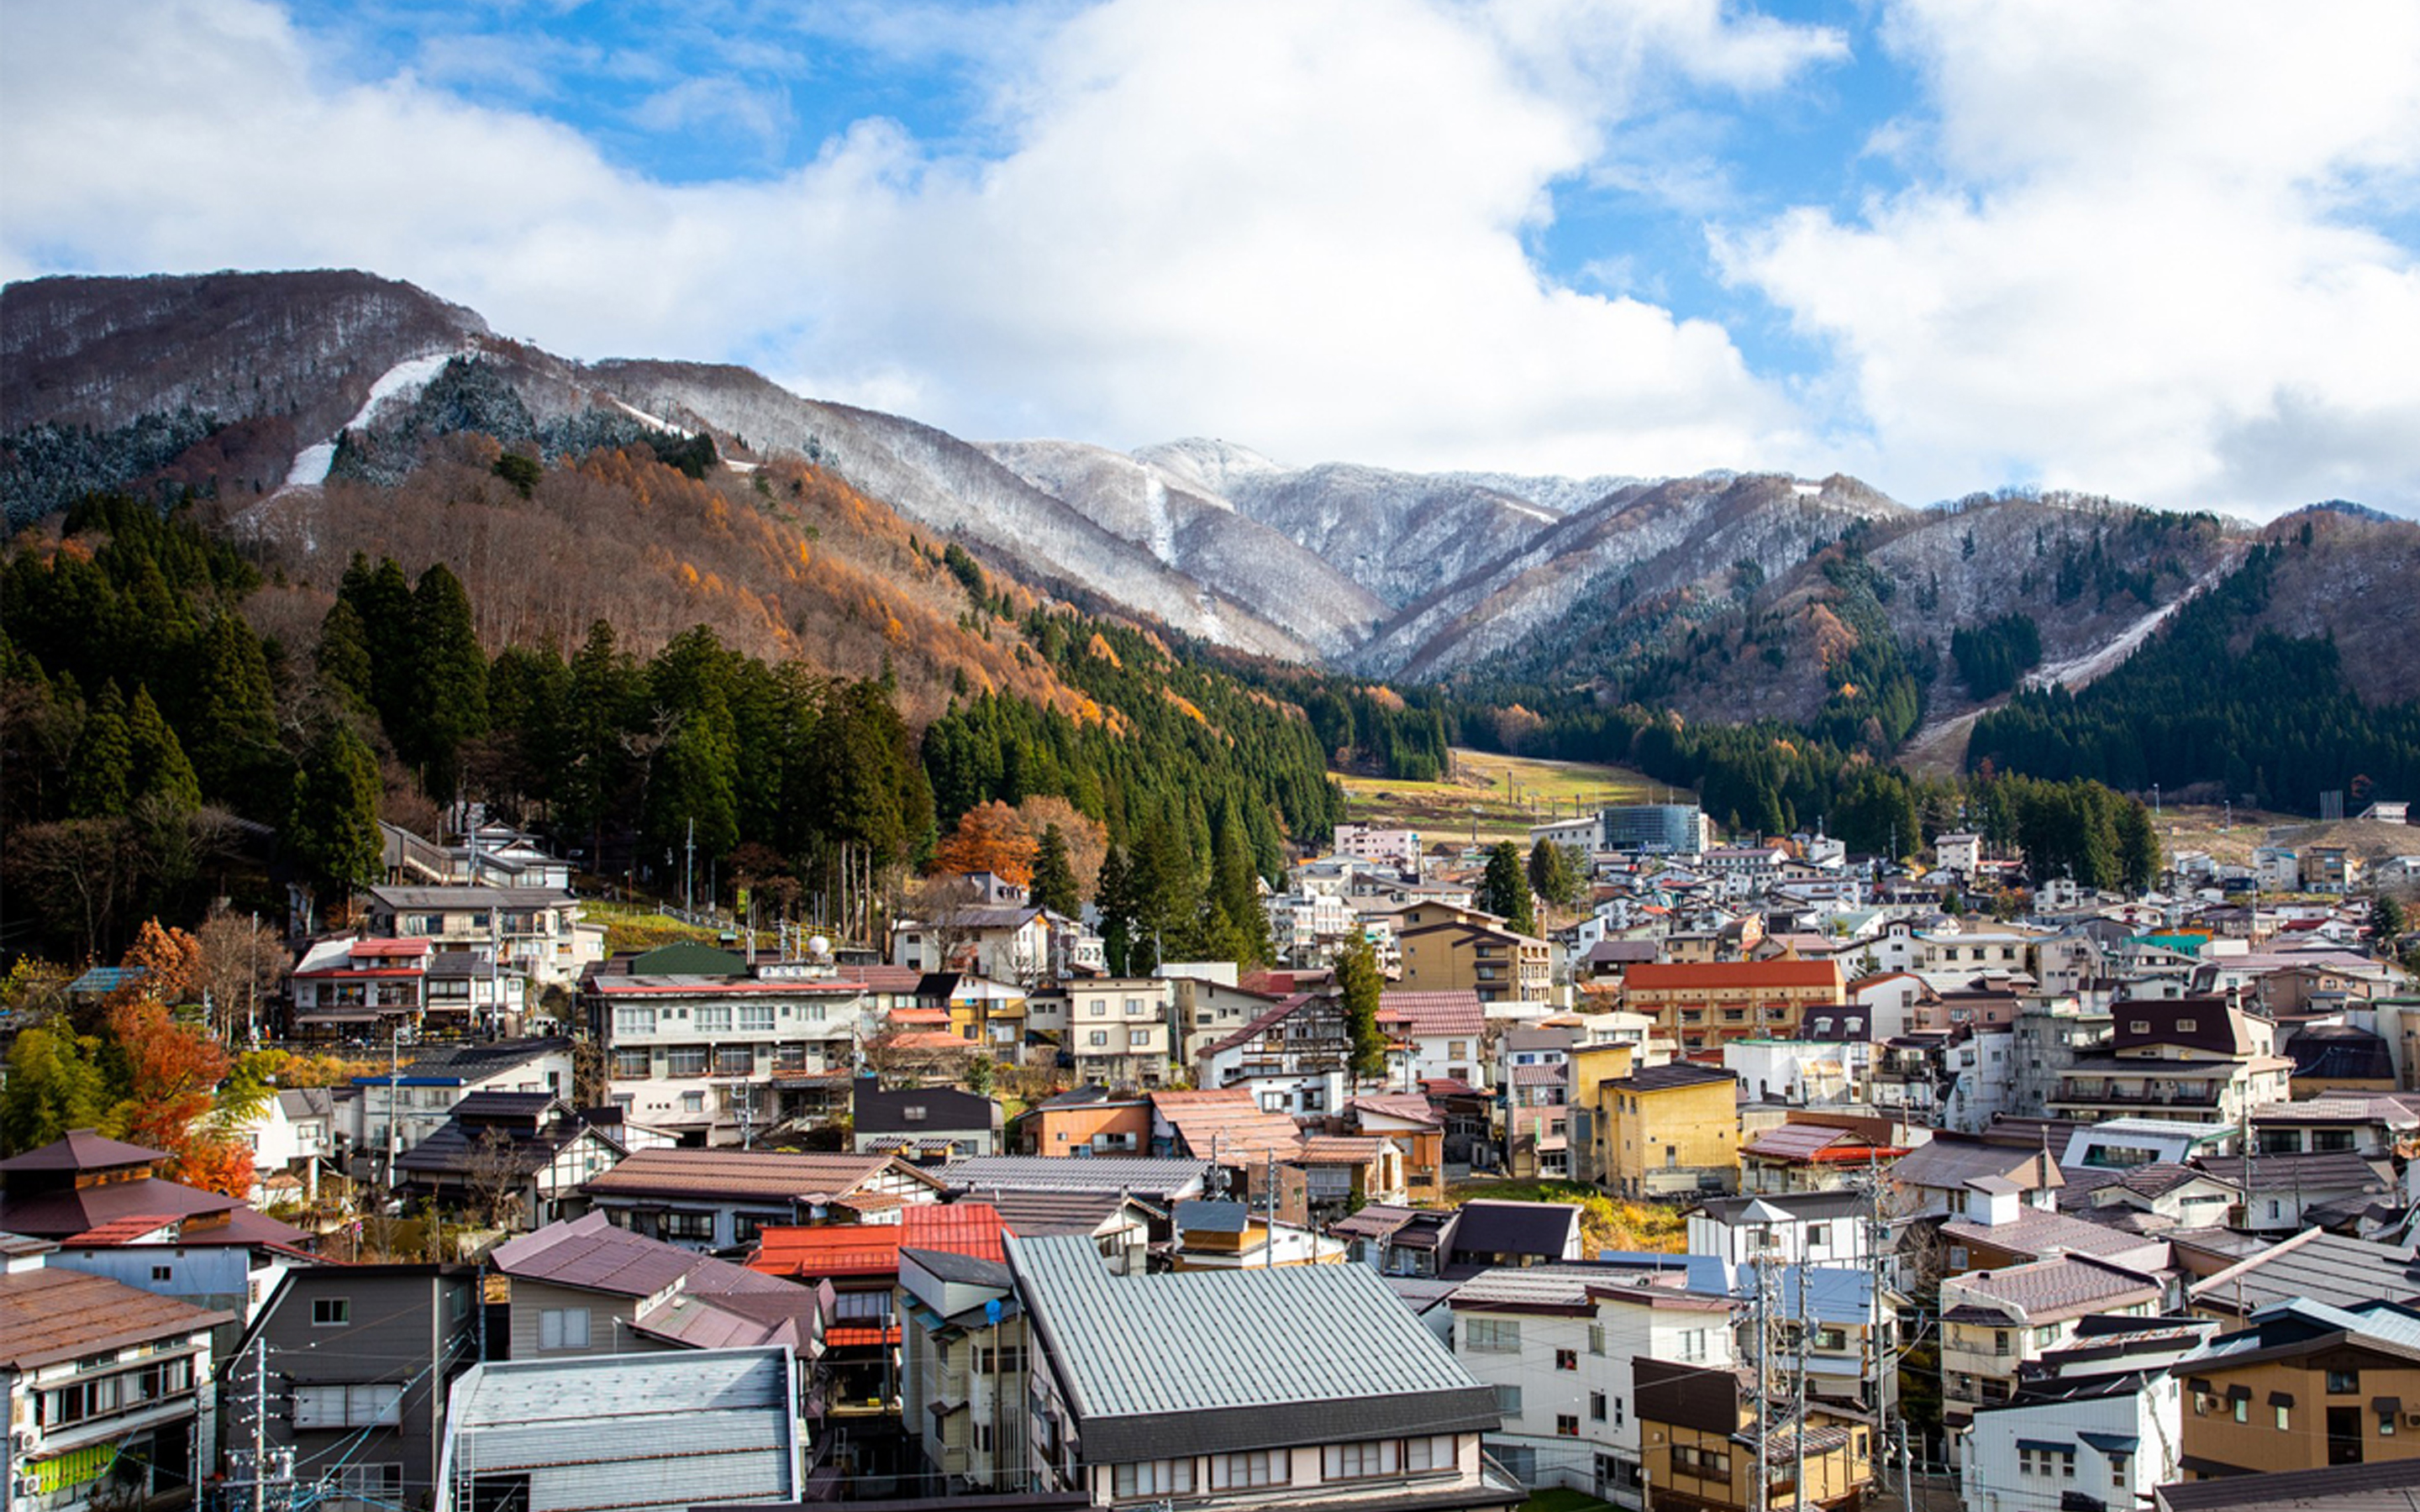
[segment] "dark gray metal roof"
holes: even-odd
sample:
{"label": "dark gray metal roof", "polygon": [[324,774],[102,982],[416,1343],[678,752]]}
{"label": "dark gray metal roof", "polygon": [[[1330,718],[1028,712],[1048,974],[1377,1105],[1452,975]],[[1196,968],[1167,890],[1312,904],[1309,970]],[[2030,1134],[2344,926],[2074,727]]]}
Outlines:
{"label": "dark gray metal roof", "polygon": [[1210,1168],[1208,1161],[1146,1158],[1076,1158],[1024,1156],[983,1156],[953,1162],[939,1173],[943,1184],[954,1193],[974,1190],[1077,1191],[1125,1191],[1164,1199],[1197,1191]]}
{"label": "dark gray metal roof", "polygon": [[1010,1238],[1011,1262],[1076,1416],[1087,1460],[1102,1462],[1397,1435],[1492,1430],[1501,1422],[1492,1389],[1480,1385],[1367,1266],[1345,1265],[1114,1275],[1084,1238]]}

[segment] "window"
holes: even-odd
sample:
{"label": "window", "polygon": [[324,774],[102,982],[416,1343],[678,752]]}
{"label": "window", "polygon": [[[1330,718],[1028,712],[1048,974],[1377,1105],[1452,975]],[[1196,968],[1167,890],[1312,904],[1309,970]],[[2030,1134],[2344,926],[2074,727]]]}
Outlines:
{"label": "window", "polygon": [[2359,1388],[2359,1369],[2330,1369],[2325,1372],[2325,1389],[2328,1395],[2357,1395]]}
{"label": "window", "polygon": [[1090,1011],[1093,1016],[1105,1016],[1108,1010],[1107,999],[1094,999],[1090,1005]]}
{"label": "window", "polygon": [[2273,1409],[2274,1420],[2273,1427],[2280,1431],[2290,1431],[2290,1407],[2285,1403],[2273,1401]]}
{"label": "window", "polygon": [[1147,1029],[1129,1029],[1128,1034],[1128,1045],[1130,1049],[1142,1049],[1149,1046],[1151,1040],[1151,1032]]}
{"label": "window", "polygon": [[1607,1420],[1607,1398],[1605,1393],[1593,1392],[1590,1394],[1590,1415],[1592,1421],[1604,1422]]}
{"label": "window", "polygon": [[730,1075],[746,1075],[753,1071],[753,1052],[752,1047],[744,1045],[733,1046],[718,1046],[715,1052],[715,1070],[718,1074]]}
{"label": "window", "polygon": [[1828,1243],[1828,1224],[1817,1223],[1807,1226],[1806,1243],[1809,1248]]}
{"label": "window", "polygon": [[1573,1350],[1559,1349],[1555,1351],[1555,1365],[1558,1370],[1568,1371],[1576,1371],[1578,1367],[1577,1350]]}
{"label": "window", "polygon": [[1682,1363],[1703,1364],[1708,1357],[1709,1329],[1682,1330],[1678,1337],[1678,1358]]}
{"label": "window", "polygon": [[2231,1399],[2233,1420],[2240,1424],[2248,1423],[2249,1396],[2239,1396]]}
{"label": "window", "polygon": [[1519,1321],[1475,1317],[1466,1322],[1465,1346],[1471,1352],[1504,1353],[1518,1353],[1521,1344]]}
{"label": "window", "polygon": [[665,1213],[662,1220],[663,1237],[667,1240],[711,1241],[715,1235],[715,1214],[704,1211],[673,1211]]}
{"label": "window", "polygon": [[682,1093],[681,1109],[686,1113],[703,1113],[705,1109],[705,1093],[701,1090],[690,1090]]}
{"label": "window", "polygon": [[2129,1474],[2130,1456],[2121,1452],[2113,1452],[2108,1455],[2112,1488],[2124,1489],[2129,1485]]}
{"label": "window", "polygon": [[775,1045],[773,1058],[773,1069],[777,1072],[800,1072],[806,1069],[807,1060],[805,1045],[797,1041]]}
{"label": "window", "polygon": [[2048,1346],[2055,1343],[2059,1335],[2058,1326],[2055,1324],[2035,1327],[2032,1331],[2032,1342],[2037,1346]]}
{"label": "window", "polygon": [[649,1053],[644,1049],[618,1049],[613,1052],[613,1075],[618,1079],[643,1079],[648,1076],[650,1070]]}
{"label": "window", "polygon": [[1112,1473],[1113,1495],[1121,1499],[1192,1491],[1194,1462],[1189,1458],[1156,1460],[1116,1465]]}
{"label": "window", "polygon": [[2179,1032],[2185,1033],[2195,1032],[2197,1027],[2196,1020],[2190,1018],[2179,1018],[2176,1022],[2176,1028]]}
{"label": "window", "polygon": [[706,1073],[707,1062],[707,1051],[703,1045],[670,1048],[665,1054],[666,1075],[675,1077],[702,1075]]}
{"label": "window", "polygon": [[617,1036],[648,1032],[654,1026],[656,1014],[651,1007],[620,1006],[615,1008],[613,1014],[613,1031]]}
{"label": "window", "polygon": [[1328,1445],[1323,1450],[1323,1475],[1327,1480],[1368,1478],[1398,1473],[1400,1462],[1400,1443],[1396,1441],[1372,1441]]}
{"label": "window", "polygon": [[1495,1388],[1497,1397],[1499,1413],[1509,1417],[1516,1417],[1522,1414],[1522,1390],[1519,1386],[1498,1384]]}
{"label": "window", "polygon": [[1558,1414],[1556,1431],[1558,1436],[1577,1438],[1580,1432],[1580,1420],[1576,1414]]}
{"label": "window", "polygon": [[733,1009],[728,1005],[700,1005],[695,1009],[694,1019],[696,1028],[702,1032],[727,1032],[733,1027]]}
{"label": "window", "polygon": [[741,1005],[737,1011],[737,1029],[749,1032],[771,1032],[775,1027],[775,1010],[772,1004]]}
{"label": "window", "polygon": [[1143,1000],[1139,997],[1128,997],[1124,1000],[1124,1011],[1125,1016],[1132,1017],[1142,1016],[1145,1011]]}
{"label": "window", "polygon": [[1463,1060],[1467,1058],[1467,1041],[1449,1041],[1448,1058],[1454,1060]]}
{"label": "window", "polygon": [[1602,1357],[1606,1352],[1606,1337],[1604,1326],[1600,1324],[1590,1324],[1589,1328],[1589,1351],[1591,1355]]}
{"label": "window", "polygon": [[293,1396],[293,1425],[298,1428],[314,1428],[399,1425],[402,1384],[362,1383],[341,1384],[296,1385]]}
{"label": "window", "polygon": [[403,1489],[403,1466],[398,1462],[345,1465],[335,1470],[334,1483],[336,1495],[340,1498],[395,1503],[400,1500]]}
{"label": "window", "polygon": [[322,1297],[312,1300],[312,1321],[315,1326],[342,1326],[349,1324],[349,1299],[341,1297]]}
{"label": "window", "polygon": [[1404,1443],[1404,1469],[1410,1473],[1454,1469],[1456,1465],[1455,1442],[1451,1436],[1435,1436],[1411,1439]]}
{"label": "window", "polygon": [[1672,1466],[1677,1473],[1727,1482],[1730,1478],[1729,1451],[1708,1449],[1686,1445],[1675,1445],[1671,1452]]}
{"label": "window", "polygon": [[152,1280],[156,1282],[166,1282],[171,1280],[173,1273],[172,1267],[163,1265],[155,1265],[150,1268]]}
{"label": "window", "polygon": [[540,1310],[538,1346],[542,1350],[582,1350],[589,1348],[589,1308],[549,1308]]}
{"label": "window", "polygon": [[1096,1047],[1106,1047],[1109,1041],[1109,1036],[1108,1031],[1095,1029],[1088,1032],[1088,1044]]}
{"label": "window", "polygon": [[1210,1458],[1210,1483],[1214,1489],[1230,1489],[1266,1487],[1274,1483],[1273,1454],[1266,1450],[1217,1455]]}
{"label": "window", "polygon": [[2129,1021],[2129,1033],[2138,1035],[2148,1035],[2150,1031],[2150,1025],[2149,1021]]}

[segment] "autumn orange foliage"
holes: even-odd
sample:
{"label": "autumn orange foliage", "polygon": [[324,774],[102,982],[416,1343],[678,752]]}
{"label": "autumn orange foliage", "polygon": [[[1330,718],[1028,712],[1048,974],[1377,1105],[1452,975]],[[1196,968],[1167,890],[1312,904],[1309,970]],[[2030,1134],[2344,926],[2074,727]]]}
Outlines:
{"label": "autumn orange foliage", "polygon": [[969,810],[935,851],[935,870],[963,875],[988,872],[1019,887],[1030,884],[1037,846],[1014,810],[996,799]]}
{"label": "autumn orange foliage", "polygon": [[240,1197],[249,1190],[252,1175],[251,1150],[208,1131],[202,1122],[214,1106],[217,1088],[231,1067],[230,1056],[204,1026],[177,1023],[168,1005],[191,995],[201,963],[201,947],[193,933],[147,920],[121,964],[144,972],[114,994],[108,1005],[108,1023],[127,1067],[129,1094],[125,1104],[124,1134],[128,1140],[170,1153],[178,1180]]}

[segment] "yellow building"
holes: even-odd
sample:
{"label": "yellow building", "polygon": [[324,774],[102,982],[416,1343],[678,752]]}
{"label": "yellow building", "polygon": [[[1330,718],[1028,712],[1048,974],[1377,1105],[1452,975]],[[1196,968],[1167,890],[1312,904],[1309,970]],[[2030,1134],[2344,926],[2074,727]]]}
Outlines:
{"label": "yellow building", "polygon": [[1407,929],[1397,936],[1403,971],[1400,985],[1406,991],[1435,992],[1470,989],[1483,1002],[1545,1002],[1551,992],[1551,947],[1544,941],[1486,922],[1454,919]]}
{"label": "yellow building", "polygon": [[1737,1188],[1739,1131],[1736,1077],[1729,1071],[1677,1061],[1599,1083],[1593,1119],[1599,1183],[1620,1196],[1633,1198],[1677,1193],[1730,1192]]}
{"label": "yellow building", "polygon": [[[1632,1364],[1642,1464],[1654,1506],[1671,1512],[1751,1512],[1849,1509],[1858,1506],[1870,1487],[1871,1427],[1865,1422],[1809,1406],[1802,1427],[1776,1427],[1766,1436],[1755,1431],[1755,1399],[1736,1373],[1637,1356]],[[1764,1507],[1758,1507],[1757,1457],[1761,1451],[1769,1466]],[[1807,1480],[1803,1489],[1793,1477],[1802,1471]]]}
{"label": "yellow building", "polygon": [[1572,1178],[1583,1181],[1599,1181],[1606,1173],[1598,1159],[1599,1143],[1594,1127],[1601,1088],[1608,1082],[1629,1077],[1635,1070],[1637,1047],[1627,1041],[1573,1045],[1567,1057],[1570,1106],[1587,1112],[1591,1125],[1586,1139],[1575,1127],[1572,1132]]}

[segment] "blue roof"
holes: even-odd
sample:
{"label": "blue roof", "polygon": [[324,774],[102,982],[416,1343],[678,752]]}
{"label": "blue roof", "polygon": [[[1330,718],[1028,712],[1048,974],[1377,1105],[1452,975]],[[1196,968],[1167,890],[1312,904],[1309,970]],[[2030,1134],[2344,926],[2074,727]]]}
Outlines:
{"label": "blue roof", "polygon": [[69,984],[68,991],[73,994],[108,994],[143,978],[148,969],[143,966],[120,967],[97,966],[88,969]]}

